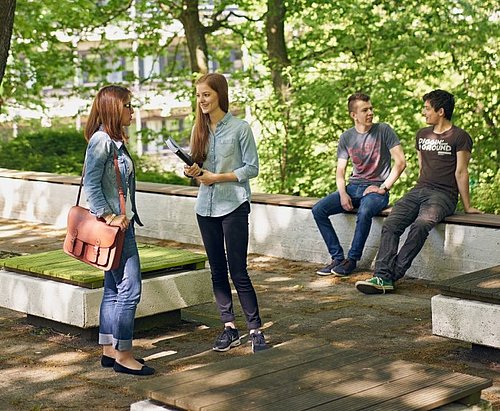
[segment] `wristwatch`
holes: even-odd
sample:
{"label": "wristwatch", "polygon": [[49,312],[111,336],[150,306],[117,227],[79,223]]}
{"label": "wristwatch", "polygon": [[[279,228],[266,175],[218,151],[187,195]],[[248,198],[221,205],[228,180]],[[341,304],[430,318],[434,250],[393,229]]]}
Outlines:
{"label": "wristwatch", "polygon": [[381,184],[379,188],[383,189],[386,193],[389,192],[389,188],[386,187],[385,184]]}

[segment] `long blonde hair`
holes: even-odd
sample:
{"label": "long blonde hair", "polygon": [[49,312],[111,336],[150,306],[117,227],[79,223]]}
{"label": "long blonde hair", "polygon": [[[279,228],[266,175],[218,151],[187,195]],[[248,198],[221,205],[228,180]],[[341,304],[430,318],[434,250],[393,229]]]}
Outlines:
{"label": "long blonde hair", "polygon": [[99,90],[93,102],[92,106],[85,128],[84,135],[86,140],[89,141],[93,134],[98,130],[102,124],[104,130],[113,140],[120,141],[126,141],[127,139],[124,128],[121,123],[123,110],[125,110],[124,106],[131,97],[131,93],[127,88],[116,85],[108,85]]}
{"label": "long blonde hair", "polygon": [[[198,103],[196,106],[196,116],[195,123],[191,140],[191,154],[195,162],[202,163],[206,160],[209,135],[210,118],[208,114],[203,114]],[[224,75],[216,73],[209,73],[202,76],[196,81],[195,86],[202,84],[206,84],[217,93],[220,109],[226,113],[229,111],[228,83]]]}

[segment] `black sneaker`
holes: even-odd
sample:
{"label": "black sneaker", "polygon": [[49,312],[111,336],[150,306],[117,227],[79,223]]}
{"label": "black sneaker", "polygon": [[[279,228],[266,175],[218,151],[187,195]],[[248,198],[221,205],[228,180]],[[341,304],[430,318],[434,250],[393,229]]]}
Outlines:
{"label": "black sneaker", "polygon": [[238,330],[230,327],[225,327],[223,331],[216,340],[213,349],[214,351],[223,352],[227,351],[234,347],[239,346],[241,343],[239,335]]}
{"label": "black sneaker", "polygon": [[348,259],[344,259],[339,265],[335,266],[332,270],[332,274],[342,277],[347,276],[353,272],[355,270],[356,266],[356,260]]}
{"label": "black sneaker", "polygon": [[269,347],[266,343],[264,336],[264,334],[260,331],[256,331],[258,332],[251,333],[250,336],[251,341],[252,345],[252,349],[253,353],[254,353],[268,349]]}
{"label": "black sneaker", "polygon": [[342,260],[332,259],[330,263],[321,269],[315,272],[319,275],[323,276],[327,276],[332,274],[332,270],[337,266],[342,263]]}

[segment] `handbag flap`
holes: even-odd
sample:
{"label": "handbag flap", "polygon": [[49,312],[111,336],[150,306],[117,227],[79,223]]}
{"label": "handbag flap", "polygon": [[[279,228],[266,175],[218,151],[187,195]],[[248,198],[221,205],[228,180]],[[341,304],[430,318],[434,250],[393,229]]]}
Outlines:
{"label": "handbag flap", "polygon": [[100,220],[90,213],[88,209],[78,206],[72,206],[68,214],[67,231],[72,237],[77,238],[82,242],[107,248],[113,246],[117,235],[120,229],[119,227],[111,226]]}

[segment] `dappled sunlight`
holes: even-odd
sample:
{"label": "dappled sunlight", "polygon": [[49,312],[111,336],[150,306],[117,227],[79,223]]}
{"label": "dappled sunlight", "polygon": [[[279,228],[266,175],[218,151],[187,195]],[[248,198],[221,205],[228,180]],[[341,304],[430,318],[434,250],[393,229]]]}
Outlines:
{"label": "dappled sunlight", "polygon": [[294,279],[290,277],[277,276],[273,276],[275,277],[269,277],[264,280],[265,282],[269,282],[273,283],[278,282],[284,282],[291,281]]}
{"label": "dappled sunlight", "polygon": [[482,281],[477,284],[476,283],[476,287],[486,289],[499,289],[499,293],[500,291],[500,280],[498,279],[490,279],[488,280]]}
{"label": "dappled sunlight", "polygon": [[69,405],[77,398],[83,398],[88,397],[89,393],[89,383],[84,383],[79,382],[74,386],[68,386],[63,390],[53,388],[49,388],[43,389],[36,393],[35,398],[41,401],[45,398],[49,397],[58,402],[68,404],[68,408],[76,408]]}
{"label": "dappled sunlight", "polygon": [[309,288],[314,289],[321,289],[328,288],[332,287],[332,279],[326,278],[318,278],[306,283]]}
{"label": "dappled sunlight", "polygon": [[83,370],[83,366],[70,365],[66,365],[63,367],[57,367],[40,369],[35,366],[21,367],[16,367],[0,370],[0,387],[8,387],[19,382],[24,382],[32,384],[49,382],[65,378],[75,374],[79,373]]}
{"label": "dappled sunlight", "polygon": [[161,351],[147,356],[145,357],[144,358],[145,361],[149,361],[153,360],[170,356],[177,354],[177,351]]}
{"label": "dappled sunlight", "polygon": [[62,365],[66,366],[69,364],[75,364],[82,361],[91,360],[91,356],[89,354],[81,352],[64,352],[42,357],[39,361],[42,363],[46,363],[52,365]]}
{"label": "dappled sunlight", "polygon": [[255,205],[252,209],[252,221],[259,221],[258,226],[254,231],[254,237],[257,242],[263,242],[276,230],[287,229],[293,220],[292,214],[280,212],[279,207],[268,207]]}
{"label": "dappled sunlight", "polygon": [[134,343],[134,347],[146,349],[151,349],[156,345],[162,342],[174,339],[183,337],[189,334],[187,332],[180,333],[176,333],[165,335],[160,336],[162,337],[155,337],[151,338],[149,337],[135,338],[133,342]]}
{"label": "dappled sunlight", "polygon": [[276,262],[277,258],[275,257],[261,255],[255,256],[257,255],[252,255],[249,257],[249,261],[252,263],[265,263]]}
{"label": "dappled sunlight", "polygon": [[16,239],[16,243],[23,244],[23,243],[34,244],[32,243],[38,239],[39,238],[35,235],[24,235],[22,238],[18,239]]}
{"label": "dappled sunlight", "polygon": [[[364,271],[344,279],[317,276],[314,271],[321,265],[250,253],[248,260],[251,277],[257,291],[266,339],[274,347],[281,347],[288,342],[309,337],[318,345],[324,340],[341,357],[347,356],[341,350],[355,350],[366,355],[379,355],[384,363],[390,358],[399,358],[464,372],[491,375],[481,361],[465,364],[455,353],[459,348],[466,351],[471,347],[431,334],[430,298],[436,291],[432,285],[424,285],[412,280],[403,280],[394,294],[383,296],[365,296],[355,290],[354,282],[371,274]],[[25,409],[35,409],[38,403],[55,409],[66,403],[69,409],[80,398],[120,398],[121,402],[115,409],[125,409],[137,396],[126,391],[141,380],[137,377],[123,376],[99,365],[100,350],[96,341],[86,343],[80,339],[25,325],[22,314],[1,311],[0,337],[7,343],[0,352],[0,385],[13,405],[16,393],[39,400]],[[215,303],[209,303],[183,310],[183,324],[139,333],[134,343],[135,355],[146,359],[158,372],[146,383],[157,384],[187,370],[202,370],[204,366],[218,365],[226,361],[249,359],[253,371],[238,366],[228,371],[226,382],[234,387],[238,378],[261,381],[256,372],[267,372],[268,362],[259,363],[251,352],[244,318],[241,313],[236,291],[232,289],[238,325],[243,344],[225,353],[212,352],[212,343],[221,331]],[[375,367],[365,364],[366,356],[356,362],[357,376],[351,376],[334,361],[320,360],[311,367],[305,365],[283,371],[282,377],[300,377],[301,386],[289,395],[294,396],[306,387],[321,387],[320,393],[327,401],[336,395],[344,396],[366,374],[365,385],[361,384],[357,401],[375,401],[381,398],[380,393],[368,391],[366,384],[374,384],[380,379],[382,384],[399,378],[393,369],[375,372]],[[22,246],[25,251],[40,243],[40,236],[55,236],[54,226],[7,223],[0,225],[0,241],[16,250]],[[466,235],[449,238],[455,232],[438,233],[429,243],[438,252],[454,242],[471,241]],[[216,395],[225,400],[229,397],[227,385],[205,374],[197,381],[211,381],[207,389],[217,390]],[[63,293],[53,292],[48,300],[54,307],[54,313],[71,310]],[[268,235],[275,235],[274,228],[286,223],[285,232],[293,231],[295,222],[287,218],[274,222]],[[8,294],[19,291],[20,302],[33,303],[22,286],[8,288]],[[271,391],[266,387],[253,387],[248,402]],[[287,356],[286,365],[291,357],[304,358],[305,349],[297,348],[283,353]],[[487,279],[478,285],[486,290],[497,290],[498,284]],[[309,241],[309,232],[301,233],[307,245],[315,247],[314,240]],[[26,405],[30,400],[23,399],[19,404]],[[269,383],[277,376],[269,374]],[[145,237],[155,243],[161,240]],[[284,378],[282,387],[288,389]],[[450,266],[457,262],[447,260]],[[170,298],[164,293],[160,298]],[[178,244],[187,249],[189,245]],[[278,242],[275,247],[284,246]]]}

